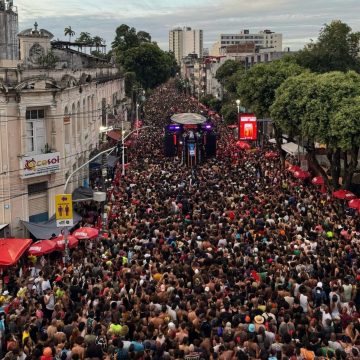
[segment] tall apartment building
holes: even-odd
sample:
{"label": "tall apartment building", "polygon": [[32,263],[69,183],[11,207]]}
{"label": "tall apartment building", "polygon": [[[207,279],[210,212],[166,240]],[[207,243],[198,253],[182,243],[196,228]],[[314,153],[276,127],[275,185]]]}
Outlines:
{"label": "tall apartment building", "polygon": [[244,30],[239,33],[235,34],[221,34],[218,46],[221,50],[221,48],[225,48],[230,45],[238,45],[245,44],[250,42],[255,44],[256,48],[265,48],[269,51],[279,52],[282,51],[282,34],[273,32],[270,30],[265,30],[258,33],[252,33],[248,30]]}
{"label": "tall apartment building", "polygon": [[176,28],[169,31],[169,51],[173,52],[179,65],[182,59],[183,58],[190,54],[196,54],[200,59],[203,55],[203,30],[194,30],[189,27],[182,28]]}

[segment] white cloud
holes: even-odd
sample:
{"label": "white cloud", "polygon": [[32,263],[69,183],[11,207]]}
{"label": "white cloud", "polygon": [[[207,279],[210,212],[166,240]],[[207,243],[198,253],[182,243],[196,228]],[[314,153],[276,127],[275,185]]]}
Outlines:
{"label": "white cloud", "polygon": [[49,29],[56,37],[63,38],[63,30],[65,26],[71,25],[77,33],[84,31],[104,37],[109,45],[112,40],[117,26],[123,23],[133,26],[138,30],[144,30],[149,32],[155,40],[166,50],[169,29],[176,26],[187,26],[204,29],[204,41],[207,46],[214,42],[220,33],[234,33],[246,28],[257,31],[267,28],[277,32],[282,32],[284,45],[294,48],[300,48],[311,38],[315,39],[322,25],[338,18],[352,26],[354,31],[360,30],[360,20],[354,16],[354,11],[358,6],[358,0],[237,0],[109,0],[102,2],[95,0],[65,0],[61,1],[21,0],[15,0],[18,10],[21,29],[31,26],[37,20],[40,27]]}

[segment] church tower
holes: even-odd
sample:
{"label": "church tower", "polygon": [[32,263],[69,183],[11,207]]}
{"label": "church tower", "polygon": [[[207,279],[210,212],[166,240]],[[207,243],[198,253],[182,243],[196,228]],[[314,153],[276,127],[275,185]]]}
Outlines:
{"label": "church tower", "polygon": [[19,59],[19,51],[17,35],[18,31],[18,19],[17,8],[13,4],[13,0],[0,0],[0,60],[15,60],[15,61]]}

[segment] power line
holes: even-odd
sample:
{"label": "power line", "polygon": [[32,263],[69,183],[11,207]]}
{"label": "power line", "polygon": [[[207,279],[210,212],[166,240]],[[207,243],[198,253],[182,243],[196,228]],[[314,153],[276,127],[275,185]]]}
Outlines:
{"label": "power line", "polygon": [[[21,197],[22,196],[30,194],[28,192],[28,191],[23,193],[11,196],[5,199],[1,199],[0,201],[3,202],[11,200],[15,198]],[[46,188],[46,191],[49,190],[65,185],[65,182],[63,182],[63,183],[51,186]],[[70,183],[73,183],[79,181],[79,178],[77,179],[72,180],[74,181],[70,181]],[[81,177],[80,180],[83,180],[87,178],[88,177]]]}
{"label": "power line", "polygon": [[[3,194],[8,192],[9,191],[13,192],[22,191],[24,187],[20,186],[16,188],[14,187],[10,188],[9,190],[1,189],[1,193]],[[73,155],[71,156],[76,156],[74,155],[80,154],[84,152],[89,151],[87,150],[84,151]],[[0,199],[2,197],[4,197],[4,195],[0,195]],[[13,177],[13,178],[17,178],[17,175],[16,175],[14,176]],[[56,186],[55,187],[57,186],[61,186],[61,184],[59,185],[55,185],[52,187]],[[87,178],[87,176],[86,176],[81,179],[83,179]],[[15,171],[19,171],[17,170],[12,170]]]}
{"label": "power line", "polygon": [[[69,117],[87,114],[93,114],[97,112],[103,111],[105,109],[95,109],[88,111],[84,112],[72,113],[68,114],[48,115],[44,116],[44,120],[48,119],[52,119],[63,118],[68,116]],[[9,120],[1,120],[0,123],[4,123],[12,121],[16,121],[27,120],[27,119],[20,116],[14,115],[0,115],[0,119],[5,118]],[[94,115],[94,117],[101,116],[99,115]],[[42,108],[40,105],[37,109]],[[31,109],[28,110],[31,111]]]}
{"label": "power line", "polygon": [[[73,154],[69,156],[59,158],[59,160],[65,160],[75,156],[81,155],[87,152],[88,151],[94,151],[92,150],[83,150],[83,151]],[[25,169],[18,168],[20,169],[8,170],[10,171],[5,171],[2,173],[0,173],[0,177],[2,175],[6,175],[7,173],[11,173],[18,172],[23,170]],[[33,156],[42,155],[44,154],[42,154],[38,154],[36,155]]]}

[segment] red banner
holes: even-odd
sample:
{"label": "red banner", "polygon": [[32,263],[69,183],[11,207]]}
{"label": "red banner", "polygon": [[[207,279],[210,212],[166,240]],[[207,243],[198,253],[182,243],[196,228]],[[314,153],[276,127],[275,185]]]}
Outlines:
{"label": "red banner", "polygon": [[255,115],[253,114],[246,114],[244,113],[239,115],[239,139],[242,140],[256,140],[257,138],[257,120]]}

